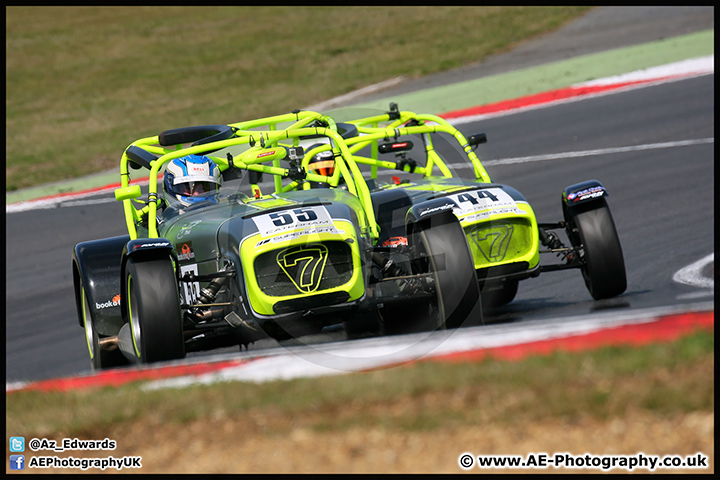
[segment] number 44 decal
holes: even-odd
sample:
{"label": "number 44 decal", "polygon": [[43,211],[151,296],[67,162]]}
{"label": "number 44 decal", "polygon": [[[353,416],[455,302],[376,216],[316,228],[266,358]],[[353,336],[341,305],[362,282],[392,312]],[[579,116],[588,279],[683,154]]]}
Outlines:
{"label": "number 44 decal", "polygon": [[498,197],[489,190],[477,190],[477,191],[462,193],[456,195],[457,201],[460,202],[468,202],[474,205],[479,204],[479,199],[488,198],[494,202],[498,202]]}
{"label": "number 44 decal", "polygon": [[510,211],[517,213],[522,213],[517,207],[515,200],[506,192],[499,188],[491,188],[469,191],[447,196],[456,203],[457,207],[453,209],[458,217],[481,211],[485,211],[487,215],[499,209]]}

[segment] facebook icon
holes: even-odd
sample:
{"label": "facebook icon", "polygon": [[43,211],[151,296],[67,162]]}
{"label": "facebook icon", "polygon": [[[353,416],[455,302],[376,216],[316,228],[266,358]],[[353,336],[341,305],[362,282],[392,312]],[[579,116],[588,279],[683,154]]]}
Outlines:
{"label": "facebook icon", "polygon": [[24,455],[10,455],[10,469],[13,470],[24,470],[24,464],[25,462]]}

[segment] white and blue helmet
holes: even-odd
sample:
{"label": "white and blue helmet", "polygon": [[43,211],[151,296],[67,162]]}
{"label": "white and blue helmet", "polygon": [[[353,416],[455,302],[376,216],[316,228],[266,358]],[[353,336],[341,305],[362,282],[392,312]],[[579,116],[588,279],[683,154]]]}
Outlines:
{"label": "white and blue helmet", "polygon": [[164,190],[169,202],[174,199],[187,206],[203,201],[217,201],[221,179],[219,167],[209,157],[197,155],[189,155],[171,161],[167,166],[164,176]]}

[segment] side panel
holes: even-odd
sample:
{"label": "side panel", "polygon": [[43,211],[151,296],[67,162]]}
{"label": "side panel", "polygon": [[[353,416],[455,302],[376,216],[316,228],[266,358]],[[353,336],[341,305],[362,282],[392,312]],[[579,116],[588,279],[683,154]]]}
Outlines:
{"label": "side panel", "polygon": [[122,324],[120,303],[121,283],[121,262],[123,250],[130,239],[128,235],[80,243],[75,246],[73,253],[73,276],[77,311],[79,324],[83,328],[81,286],[84,286],[95,327],[99,334],[104,336],[117,334]]}

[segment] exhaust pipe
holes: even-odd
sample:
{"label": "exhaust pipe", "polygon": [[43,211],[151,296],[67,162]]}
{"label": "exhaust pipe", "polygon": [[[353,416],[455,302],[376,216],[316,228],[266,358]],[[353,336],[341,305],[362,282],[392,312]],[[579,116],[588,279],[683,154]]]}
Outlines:
{"label": "exhaust pipe", "polygon": [[100,338],[98,343],[101,350],[108,351],[116,350],[118,347],[118,335]]}

